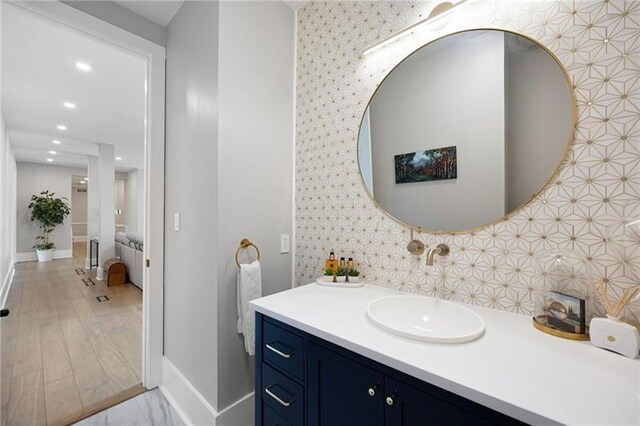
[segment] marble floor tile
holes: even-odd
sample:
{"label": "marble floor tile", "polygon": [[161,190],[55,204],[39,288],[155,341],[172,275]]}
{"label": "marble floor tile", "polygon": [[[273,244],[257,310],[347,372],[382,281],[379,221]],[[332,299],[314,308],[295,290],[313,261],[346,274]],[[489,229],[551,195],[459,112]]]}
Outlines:
{"label": "marble floor tile", "polygon": [[135,399],[141,409],[152,425],[180,426],[184,426],[184,422],[180,418],[177,413],[169,403],[160,390],[156,388],[137,397]]}
{"label": "marble floor tile", "polygon": [[76,426],[131,426],[135,425],[164,426],[183,426],[185,425],[176,412],[170,405],[159,389],[154,389],[99,413],[76,424]]}
{"label": "marble floor tile", "polygon": [[148,420],[138,405],[133,398],[97,414],[76,424],[82,426],[101,426],[114,425],[141,426],[150,424]]}

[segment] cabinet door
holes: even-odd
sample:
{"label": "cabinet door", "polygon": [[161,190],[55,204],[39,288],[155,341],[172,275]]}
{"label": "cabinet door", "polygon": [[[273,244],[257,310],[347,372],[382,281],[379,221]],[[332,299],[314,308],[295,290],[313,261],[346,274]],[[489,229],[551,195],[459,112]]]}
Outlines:
{"label": "cabinet door", "polygon": [[380,426],[384,425],[383,378],[382,374],[350,359],[313,343],[309,343],[308,352],[308,405],[308,426]]}
{"label": "cabinet door", "polygon": [[489,421],[453,404],[387,376],[385,380],[385,412],[386,426],[431,426],[452,425],[461,426],[465,425],[478,426],[491,425]]}

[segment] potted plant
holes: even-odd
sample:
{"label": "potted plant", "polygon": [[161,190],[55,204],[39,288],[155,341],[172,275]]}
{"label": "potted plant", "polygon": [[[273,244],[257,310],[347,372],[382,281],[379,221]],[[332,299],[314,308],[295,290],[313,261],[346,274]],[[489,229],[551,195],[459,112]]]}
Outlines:
{"label": "potted plant", "polygon": [[38,195],[32,195],[30,203],[28,207],[31,211],[31,221],[37,221],[40,225],[40,235],[36,237],[37,242],[34,246],[37,253],[37,258],[39,262],[43,262],[52,260],[55,249],[55,244],[49,240],[50,235],[58,225],[62,224],[64,220],[70,213],[70,209],[66,198],[55,197],[55,193],[47,191],[43,191]]}

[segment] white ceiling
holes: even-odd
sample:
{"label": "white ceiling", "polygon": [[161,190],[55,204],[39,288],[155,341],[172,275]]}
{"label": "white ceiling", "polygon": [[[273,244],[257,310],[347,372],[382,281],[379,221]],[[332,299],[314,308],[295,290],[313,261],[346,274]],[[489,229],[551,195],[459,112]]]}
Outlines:
{"label": "white ceiling", "polygon": [[[2,15],[2,105],[6,127],[18,161],[47,163],[46,158],[53,158],[55,164],[77,167],[86,167],[86,155],[97,155],[97,143],[114,144],[115,155],[123,158],[115,164],[120,171],[143,167],[146,61],[125,51],[5,2]],[[89,72],[79,71],[74,65],[78,61],[86,62],[94,68]],[[78,107],[72,110],[65,108],[62,102],[72,102]],[[55,129],[58,124],[65,124],[69,130],[63,131]],[[63,144],[53,145],[52,139],[60,140]],[[49,155],[48,150],[55,150],[58,155]]]}
{"label": "white ceiling", "polygon": [[[111,0],[116,3],[130,10],[135,13],[148,19],[164,27],[168,25],[185,1],[163,0],[137,0]],[[281,0],[294,11],[295,11],[303,6],[311,0]]]}
{"label": "white ceiling", "polygon": [[148,19],[164,27],[166,27],[173,18],[183,3],[185,1],[178,1],[168,0],[158,1],[154,0],[142,1],[112,0],[116,3],[130,10],[135,13]]}
{"label": "white ceiling", "polygon": [[311,0],[281,0],[294,11],[295,11],[301,8],[309,2]]}

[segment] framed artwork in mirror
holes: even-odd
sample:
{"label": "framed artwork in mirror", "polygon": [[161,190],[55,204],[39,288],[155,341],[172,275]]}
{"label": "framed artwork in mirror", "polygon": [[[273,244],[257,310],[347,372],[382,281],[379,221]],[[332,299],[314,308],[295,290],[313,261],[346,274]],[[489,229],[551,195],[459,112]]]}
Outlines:
{"label": "framed artwork in mirror", "polygon": [[395,180],[397,184],[406,183],[432,181],[452,179],[457,179],[457,150],[456,146],[420,151],[404,154],[394,155],[395,173]]}

